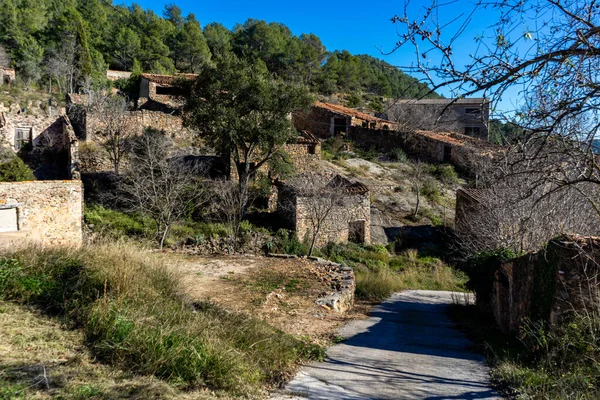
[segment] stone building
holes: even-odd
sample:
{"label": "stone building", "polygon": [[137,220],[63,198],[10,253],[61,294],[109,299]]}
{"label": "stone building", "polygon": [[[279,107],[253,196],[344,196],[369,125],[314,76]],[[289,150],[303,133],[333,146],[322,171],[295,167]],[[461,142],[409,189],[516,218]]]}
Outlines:
{"label": "stone building", "polygon": [[127,71],[107,70],[106,76],[107,80],[112,81],[125,80],[130,78],[132,74],[131,72]]}
{"label": "stone building", "polygon": [[14,69],[10,68],[8,68],[0,67],[0,86],[13,83],[16,81],[16,73]]}
{"label": "stone building", "polygon": [[545,320],[555,324],[569,318],[573,313],[581,313],[585,315],[597,312],[600,300],[600,237],[586,237],[570,235],[553,240],[541,250],[501,263],[494,276],[492,299],[492,310],[497,323],[502,330],[508,332],[517,332],[525,318],[533,320]]}
{"label": "stone building", "polygon": [[177,82],[180,80],[193,80],[198,76],[194,74],[160,75],[158,74],[141,74],[140,88],[137,107],[140,109],[158,110],[167,112],[177,110],[183,105],[182,101],[177,97]]}
{"label": "stone building", "polygon": [[424,158],[439,163],[448,163],[453,165],[472,175],[476,175],[477,171],[483,170],[490,165],[494,157],[501,154],[503,147],[465,135],[449,132],[417,131],[416,132],[402,133],[399,135],[401,142],[400,147],[404,148],[409,154]]}
{"label": "stone building", "polygon": [[335,104],[325,103],[317,101],[308,112],[298,112],[293,114],[293,122],[297,129],[301,131],[309,131],[321,139],[325,139],[339,135],[344,136],[350,136],[353,128],[364,128],[370,130],[396,130],[398,124],[354,109]]}
{"label": "stone building", "polygon": [[77,158],[72,128],[69,119],[65,114],[65,110],[50,106],[41,107],[40,102],[35,103],[31,102],[26,108],[21,108],[16,103],[7,108],[0,102],[0,138],[2,147],[12,149],[15,153],[19,153],[34,171],[34,173],[38,179],[70,179],[74,170],[72,159]]}
{"label": "stone building", "polygon": [[331,242],[353,242],[367,244],[371,243],[370,193],[366,186],[358,182],[353,182],[341,176],[337,175],[330,179],[313,174],[307,174],[278,184],[277,210],[290,229],[296,232],[300,240],[311,240],[315,232],[319,231],[316,240],[316,245],[321,246]]}
{"label": "stone building", "polygon": [[0,246],[13,248],[30,244],[45,246],[80,246],[83,241],[82,225],[83,211],[83,187],[81,181],[33,181],[29,182],[0,183]]}
{"label": "stone building", "polygon": [[[518,253],[536,251],[553,238],[566,233],[585,235],[600,235],[600,228],[597,223],[598,219],[597,211],[590,201],[594,188],[586,188],[582,186],[577,188],[566,188],[541,195],[527,187],[517,188],[494,187],[479,189],[468,188],[458,189],[456,197],[455,222],[456,235],[463,247],[471,251],[493,251],[499,249],[510,249]],[[580,195],[581,188],[588,189],[587,193],[590,197]]]}
{"label": "stone building", "polygon": [[489,124],[489,100],[484,98],[469,98],[465,99],[407,99],[397,100],[388,111],[390,118],[397,122],[401,131],[412,131],[419,130],[449,132],[458,133],[484,140],[488,140]]}

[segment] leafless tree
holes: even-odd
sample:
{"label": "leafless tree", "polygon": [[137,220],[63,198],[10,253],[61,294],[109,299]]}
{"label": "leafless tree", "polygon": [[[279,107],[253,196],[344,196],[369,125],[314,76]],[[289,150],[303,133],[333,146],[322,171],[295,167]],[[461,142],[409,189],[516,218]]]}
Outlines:
{"label": "leafless tree", "polygon": [[402,132],[414,132],[418,130],[434,131],[455,132],[464,133],[460,130],[465,125],[460,122],[460,116],[452,109],[446,109],[446,104],[419,104],[415,102],[403,100],[399,100],[389,107],[387,111],[388,117],[392,120],[398,122],[398,130]]}
{"label": "leafless tree", "polygon": [[[504,162],[516,164],[509,172],[522,176],[533,171],[539,179],[529,191],[540,194],[538,188],[548,187],[546,194],[552,194],[566,186],[573,186],[575,191],[589,198],[582,189],[600,185],[598,160],[593,151],[600,132],[600,84],[597,66],[600,61],[600,4],[595,0],[478,0],[457,10],[456,1],[442,2],[432,1],[430,5],[419,7],[406,0],[402,13],[392,18],[398,29],[399,39],[394,50],[408,46],[417,53],[412,64],[403,66],[405,70],[420,74],[433,90],[448,88],[455,97],[476,95],[490,98],[498,119],[511,120],[526,133],[522,142],[515,146],[513,155]],[[519,91],[520,103],[501,112],[497,107],[501,99],[507,96],[509,89]],[[479,27],[483,33],[473,40],[465,35],[479,21],[488,21],[492,15],[498,21],[489,26]],[[455,56],[467,42],[471,45],[468,62],[462,62]],[[570,171],[563,175],[559,170]]]}
{"label": "leafless tree", "polygon": [[129,150],[129,142],[136,136],[140,129],[136,126],[131,114],[129,105],[127,101],[124,97],[109,95],[92,91],[87,97],[87,103],[82,111],[86,113],[86,117],[89,122],[93,120],[94,124],[88,123],[88,126],[93,126],[95,131],[91,133],[92,140],[99,144],[106,152],[109,159],[113,166],[114,174],[119,174],[121,165]]}
{"label": "leafless tree", "polygon": [[125,199],[129,204],[132,211],[136,211],[153,219],[156,224],[156,239],[161,249],[171,227],[188,213],[192,207],[197,207],[205,202],[207,198],[205,189],[201,179],[202,173],[193,166],[188,165],[179,158],[170,158],[171,151],[173,146],[172,141],[159,132],[152,130],[146,130],[143,135],[133,141],[129,158],[129,165],[122,186]]}
{"label": "leafless tree", "polygon": [[233,245],[234,252],[237,252],[239,243],[240,233],[240,227],[245,213],[245,209],[248,199],[247,193],[240,192],[240,186],[231,181],[224,180],[211,183],[212,198],[211,207],[214,215],[221,219],[231,230],[231,238]]}
{"label": "leafless tree", "polygon": [[47,71],[49,76],[53,77],[57,84],[60,92],[67,93],[74,93],[80,74],[80,69],[77,60],[77,45],[74,38],[65,38],[58,47],[51,49],[47,58]]}
{"label": "leafless tree", "polygon": [[[367,215],[360,215],[360,206],[366,195],[366,187],[357,183],[352,183],[341,176],[329,177],[318,174],[303,174],[294,177],[287,181],[280,190],[280,211],[307,225],[306,233],[309,244],[309,256],[313,255],[316,246],[321,240],[323,234],[335,234],[339,231],[349,229],[349,222],[356,219],[366,219]],[[359,189],[360,193],[355,193],[355,189]]]}

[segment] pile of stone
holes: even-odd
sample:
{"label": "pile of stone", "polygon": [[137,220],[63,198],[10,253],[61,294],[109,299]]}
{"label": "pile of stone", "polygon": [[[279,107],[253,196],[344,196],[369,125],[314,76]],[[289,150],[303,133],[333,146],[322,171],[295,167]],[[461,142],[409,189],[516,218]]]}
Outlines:
{"label": "pile of stone", "polygon": [[[332,291],[323,293],[321,297],[316,300],[316,303],[327,310],[331,310],[335,312],[342,313],[352,309],[354,304],[354,297],[356,286],[356,282],[353,270],[344,264],[340,264],[316,257],[307,257],[312,262],[309,267],[312,273],[322,282],[326,283]],[[297,256],[282,254],[269,254],[270,257],[284,258],[288,259],[293,258],[297,258]]]}

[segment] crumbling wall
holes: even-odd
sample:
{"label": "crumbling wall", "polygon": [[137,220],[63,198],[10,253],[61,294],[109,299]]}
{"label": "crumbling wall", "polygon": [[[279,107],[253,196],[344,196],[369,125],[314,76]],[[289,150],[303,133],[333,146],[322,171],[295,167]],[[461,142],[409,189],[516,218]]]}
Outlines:
{"label": "crumbling wall", "polygon": [[[370,197],[369,193],[361,194],[355,194],[348,193],[339,195],[342,196],[338,200],[322,223],[321,230],[317,239],[317,246],[323,246],[330,242],[340,243],[348,242],[351,234],[351,223],[355,222],[359,222],[363,224],[363,243],[367,244],[371,244],[371,234]],[[296,197],[295,208],[295,229],[299,239],[303,240],[307,237],[312,239],[312,231],[315,220],[314,218],[316,206],[314,202],[325,201],[332,201],[329,199],[323,199],[316,197],[300,197]]]}
{"label": "crumbling wall", "polygon": [[284,146],[283,150],[289,155],[291,160],[294,164],[295,171],[299,173],[305,172],[309,172],[313,163],[321,158],[321,144],[289,143]]}
{"label": "crumbling wall", "polygon": [[12,248],[29,244],[35,244],[43,246],[79,246],[83,243],[82,229],[83,207],[83,186],[81,181],[34,181],[30,182],[0,183],[0,212],[9,219],[16,217],[16,230],[11,226],[0,227],[0,246],[7,246]]}
{"label": "crumbling wall", "polygon": [[517,331],[525,318],[533,320],[546,320],[553,323],[558,323],[565,320],[575,312],[586,313],[599,310],[600,304],[600,238],[573,236],[566,236],[552,241],[543,249],[535,253],[528,254],[501,264],[495,275],[492,299],[494,315],[497,323],[503,331],[512,332]]}
{"label": "crumbling wall", "polygon": [[4,68],[0,67],[0,86],[4,85],[5,84],[11,84],[15,82],[16,80],[16,73],[14,69],[8,68]]}

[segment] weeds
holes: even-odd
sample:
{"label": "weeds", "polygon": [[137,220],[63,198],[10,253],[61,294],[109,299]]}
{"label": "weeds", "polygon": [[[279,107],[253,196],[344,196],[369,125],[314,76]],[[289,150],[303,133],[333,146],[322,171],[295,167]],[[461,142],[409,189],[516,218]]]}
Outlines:
{"label": "weeds", "polygon": [[466,276],[450,267],[437,258],[429,257],[421,257],[416,250],[409,250],[397,256],[391,255],[385,247],[376,245],[364,247],[352,244],[344,245],[331,244],[320,250],[324,256],[336,262],[342,262],[354,267],[357,282],[356,297],[371,300],[383,300],[395,292],[410,289],[465,291]]}
{"label": "weeds", "polygon": [[180,294],[179,277],[153,256],[124,245],[87,247],[80,251],[27,249],[0,260],[0,298],[26,304],[32,304],[52,315],[58,315],[83,331],[89,347],[98,359],[139,374],[149,374],[187,388],[206,386],[236,393],[247,393],[266,383],[278,383],[290,375],[295,363],[303,359],[320,357],[320,348],[285,334],[263,322],[240,314],[229,313],[207,303],[189,305]]}

